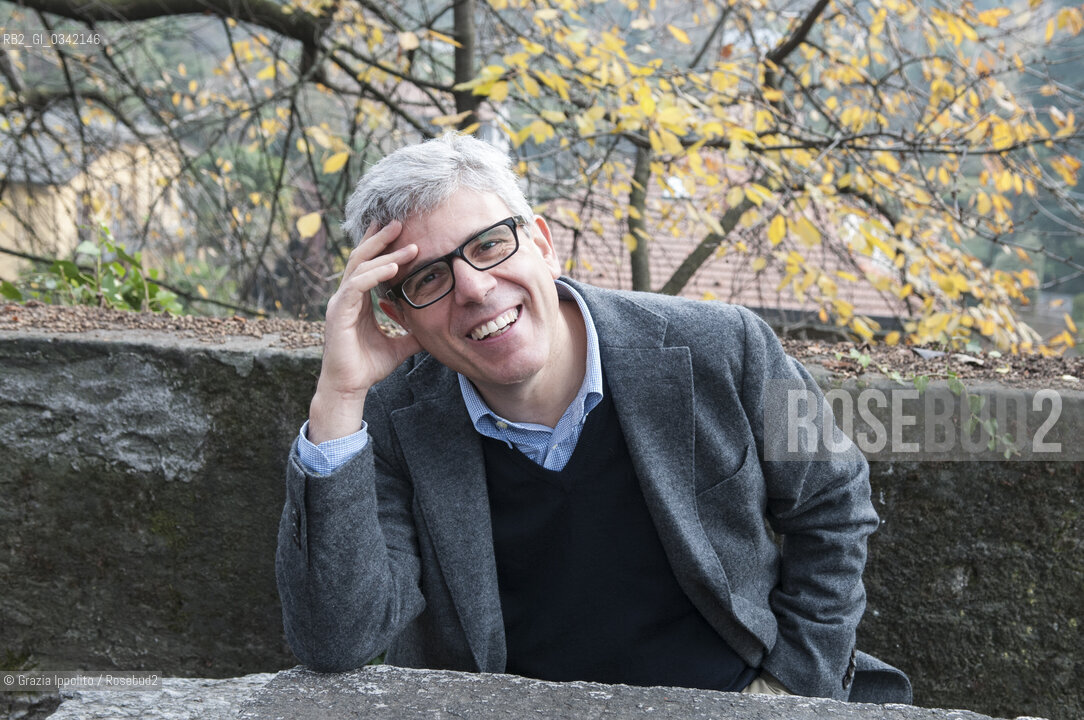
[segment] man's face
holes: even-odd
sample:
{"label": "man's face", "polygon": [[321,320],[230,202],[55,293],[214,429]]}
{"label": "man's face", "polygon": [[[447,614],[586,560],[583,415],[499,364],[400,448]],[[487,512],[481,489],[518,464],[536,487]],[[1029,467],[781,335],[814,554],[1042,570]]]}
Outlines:
{"label": "man's face", "polygon": [[[421,346],[445,366],[468,377],[485,396],[486,391],[523,383],[545,382],[546,376],[558,370],[568,352],[557,296],[554,280],[561,270],[546,223],[540,219],[528,227],[516,227],[520,249],[507,260],[486,271],[476,270],[458,258],[451,262],[456,284],[449,294],[433,304],[416,310],[401,300],[396,304],[381,303],[390,316],[412,333]],[[388,285],[395,285],[416,269],[455,249],[472,235],[514,214],[496,195],[461,189],[430,214],[407,219],[391,250],[413,243],[420,248],[416,260],[403,268]]]}

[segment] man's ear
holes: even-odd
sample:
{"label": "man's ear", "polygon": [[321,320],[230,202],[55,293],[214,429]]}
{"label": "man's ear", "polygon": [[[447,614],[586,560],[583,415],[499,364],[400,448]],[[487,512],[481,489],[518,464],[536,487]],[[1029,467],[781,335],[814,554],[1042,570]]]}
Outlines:
{"label": "man's ear", "polygon": [[528,228],[533,242],[538,249],[555,280],[561,275],[562,271],[561,263],[554,246],[552,235],[548,224],[544,218],[536,215],[533,225]]}
{"label": "man's ear", "polygon": [[406,331],[407,328],[403,321],[403,316],[397,303],[384,299],[380,299],[378,302],[380,309],[390,318]]}

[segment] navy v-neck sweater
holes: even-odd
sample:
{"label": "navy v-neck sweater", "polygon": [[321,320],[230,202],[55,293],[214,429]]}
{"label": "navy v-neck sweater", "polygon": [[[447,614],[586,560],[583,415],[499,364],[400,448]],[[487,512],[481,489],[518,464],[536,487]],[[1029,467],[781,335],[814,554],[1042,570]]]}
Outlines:
{"label": "navy v-neck sweater", "polygon": [[562,471],[546,470],[501,441],[483,438],[499,587],[507,644],[507,672],[552,681],[580,680],[637,685],[657,685],[741,691],[756,675],[710,626],[680,588],[669,563],[647,507],[607,388],[603,400],[589,415],[573,456]]}

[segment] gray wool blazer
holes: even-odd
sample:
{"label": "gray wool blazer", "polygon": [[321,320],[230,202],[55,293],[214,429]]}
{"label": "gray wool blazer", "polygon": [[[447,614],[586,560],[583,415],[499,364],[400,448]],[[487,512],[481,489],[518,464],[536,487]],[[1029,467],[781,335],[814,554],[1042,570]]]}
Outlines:
{"label": "gray wool blazer", "polygon": [[[772,378],[814,384],[800,364],[785,355],[772,331],[746,308],[640,293],[608,291],[569,281],[586,300],[598,332],[602,365],[654,523],[680,585],[705,618],[749,665],[766,669],[797,694],[846,699],[852,690],[855,630],[866,604],[862,581],[867,537],[879,523],[870,500],[867,463],[857,449],[813,462],[762,461],[766,420],[761,395]],[[371,439],[365,450],[326,477],[305,472],[294,448],[288,463],[285,507],[281,518],[276,566],[287,640],[299,660],[316,670],[355,669],[385,651],[388,664],[502,673],[506,655],[480,437],[470,423],[454,373],[420,352],[369,392],[365,413]],[[892,669],[859,654],[859,667],[891,674]]]}

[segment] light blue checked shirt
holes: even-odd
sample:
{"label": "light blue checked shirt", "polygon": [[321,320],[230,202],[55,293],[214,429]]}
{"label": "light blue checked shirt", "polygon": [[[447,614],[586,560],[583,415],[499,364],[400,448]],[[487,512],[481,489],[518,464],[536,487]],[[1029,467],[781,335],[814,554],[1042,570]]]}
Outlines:
{"label": "light blue checked shirt", "polygon": [[[588,414],[596,407],[603,397],[602,372],[597,333],[589,311],[581,296],[569,284],[556,280],[559,297],[574,299],[582,313],[586,329],[587,349],[585,376],[578,393],[554,428],[539,424],[511,422],[500,417],[491,410],[468,379],[459,373],[460,389],[471,420],[476,430],[484,436],[504,442],[517,449],[534,462],[548,469],[558,471],[564,468],[575,449]],[[300,461],[308,471],[317,475],[327,475],[366,447],[368,440],[367,425],[352,435],[314,445],[307,438],[307,420],[301,429],[298,447]]]}

